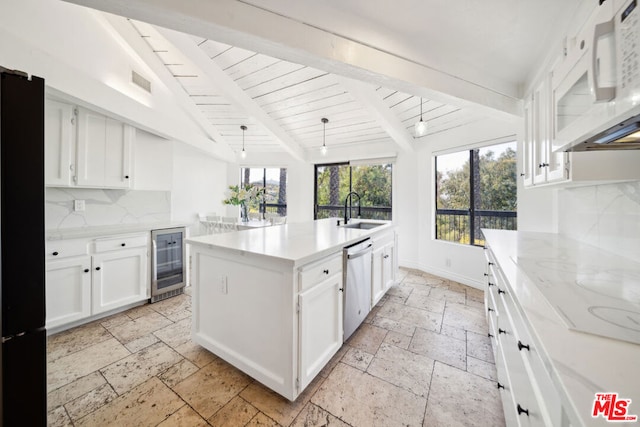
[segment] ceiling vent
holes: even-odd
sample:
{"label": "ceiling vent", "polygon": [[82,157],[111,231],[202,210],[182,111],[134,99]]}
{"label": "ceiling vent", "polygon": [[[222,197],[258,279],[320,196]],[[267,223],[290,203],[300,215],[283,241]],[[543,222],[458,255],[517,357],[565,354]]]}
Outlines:
{"label": "ceiling vent", "polygon": [[151,93],[151,82],[135,71],[132,71],[132,83],[133,83],[148,92]]}

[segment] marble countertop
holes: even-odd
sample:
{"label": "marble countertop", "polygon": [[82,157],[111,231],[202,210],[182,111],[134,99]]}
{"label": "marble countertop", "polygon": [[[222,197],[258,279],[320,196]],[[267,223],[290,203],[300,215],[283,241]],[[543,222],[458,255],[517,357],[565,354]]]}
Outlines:
{"label": "marble countertop", "polygon": [[362,240],[375,234],[393,227],[392,222],[386,221],[363,220],[362,222],[376,222],[384,225],[367,230],[361,229],[348,228],[336,225],[336,217],[309,222],[286,224],[227,233],[202,236],[187,239],[186,242],[193,245],[201,245],[280,259],[299,265],[312,261],[340,250],[344,247]]}
{"label": "marble countertop", "polygon": [[[632,403],[629,407],[629,415],[640,415],[640,345],[625,340],[602,337],[603,329],[589,333],[569,327],[571,323],[557,309],[556,304],[565,308],[599,305],[611,298],[624,298],[620,304],[636,306],[635,296],[628,291],[640,293],[640,289],[634,288],[639,282],[633,280],[626,283],[626,294],[613,286],[599,289],[585,289],[581,286],[575,286],[584,278],[596,278],[604,272],[628,272],[640,278],[640,265],[636,262],[556,234],[494,230],[483,230],[489,246],[508,282],[512,296],[540,350],[540,354],[549,361],[548,366],[550,377],[560,391],[564,402],[573,413],[573,419],[579,419],[585,425],[606,425],[602,417],[595,419],[591,417],[595,393],[618,393],[619,398],[632,399]],[[564,300],[559,304],[557,297],[547,298],[549,291],[558,291]],[[584,331],[590,327],[586,321]]]}
{"label": "marble countertop", "polygon": [[186,227],[191,224],[186,222],[174,221],[162,221],[162,222],[127,224],[119,224],[100,226],[95,226],[48,230],[46,232],[46,240],[58,240],[69,239],[104,236],[146,231],[169,228],[180,227]]}

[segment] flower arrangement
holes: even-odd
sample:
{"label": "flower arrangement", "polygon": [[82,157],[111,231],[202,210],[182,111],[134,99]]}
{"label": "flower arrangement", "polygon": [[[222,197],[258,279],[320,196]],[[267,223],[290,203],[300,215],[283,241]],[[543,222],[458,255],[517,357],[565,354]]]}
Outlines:
{"label": "flower arrangement", "polygon": [[243,186],[235,185],[229,186],[226,194],[227,198],[223,200],[223,204],[236,206],[241,205],[246,205],[254,199],[257,199],[260,195],[264,194],[264,188],[260,188],[251,184],[247,184]]}
{"label": "flower arrangement", "polygon": [[229,187],[226,193],[227,198],[222,201],[224,205],[231,205],[240,206],[241,210],[241,216],[243,221],[248,221],[248,206],[252,201],[257,199],[260,195],[264,194],[265,189],[249,184],[243,186],[235,185],[229,186]]}

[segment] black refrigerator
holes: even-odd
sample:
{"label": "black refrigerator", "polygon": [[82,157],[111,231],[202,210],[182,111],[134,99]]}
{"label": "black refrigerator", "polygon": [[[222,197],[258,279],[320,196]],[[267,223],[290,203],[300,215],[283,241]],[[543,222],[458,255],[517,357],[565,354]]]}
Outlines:
{"label": "black refrigerator", "polygon": [[44,151],[44,79],[0,68],[0,298],[2,342],[0,353],[1,418],[3,426],[46,426],[46,353],[45,298]]}

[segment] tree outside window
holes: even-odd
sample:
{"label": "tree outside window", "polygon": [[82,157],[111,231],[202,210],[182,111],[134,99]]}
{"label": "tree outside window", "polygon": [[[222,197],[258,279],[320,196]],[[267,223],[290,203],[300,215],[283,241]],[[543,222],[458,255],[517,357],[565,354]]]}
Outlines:
{"label": "tree outside window", "polygon": [[[316,219],[335,217],[342,217],[344,213],[344,202],[346,197],[351,191],[355,191],[360,196],[361,208],[361,217],[365,219],[374,219],[391,220],[392,214],[392,164],[384,164],[350,165],[349,163],[315,165],[315,203],[314,210]],[[354,218],[356,214],[357,197],[353,197],[352,202]]]}
{"label": "tree outside window", "polygon": [[485,228],[517,230],[517,184],[516,161],[516,142],[509,142],[471,150],[436,156],[436,238],[464,244],[483,245],[485,240],[480,229]]}

